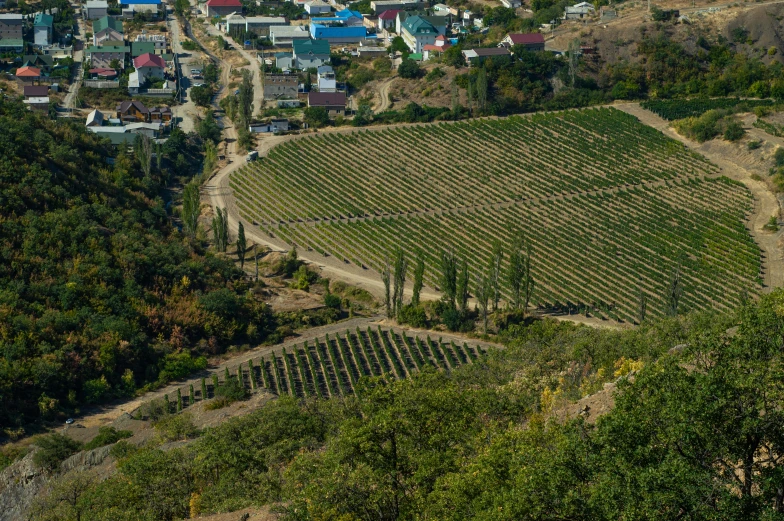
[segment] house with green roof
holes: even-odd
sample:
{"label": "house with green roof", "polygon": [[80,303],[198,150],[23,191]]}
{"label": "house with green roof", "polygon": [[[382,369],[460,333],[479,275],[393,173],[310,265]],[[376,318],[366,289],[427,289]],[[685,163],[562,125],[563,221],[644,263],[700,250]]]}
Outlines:
{"label": "house with green roof", "polygon": [[300,69],[318,68],[323,65],[330,63],[330,45],[326,40],[314,39],[306,40],[294,40],[292,44],[293,50],[292,57],[293,67]]}
{"label": "house with green roof", "polygon": [[97,46],[107,41],[123,41],[124,37],[123,32],[123,25],[121,21],[109,16],[105,16],[98,19],[93,22],[93,45]]}
{"label": "house with green roof", "polygon": [[401,34],[404,41],[412,53],[421,53],[425,45],[434,45],[439,33],[438,29],[429,21],[424,17],[417,15],[410,16],[402,23]]}
{"label": "house with green roof", "polygon": [[43,72],[50,73],[52,69],[54,64],[54,60],[52,56],[46,55],[23,55],[21,66],[30,66],[38,68],[42,70]]}
{"label": "house with green roof", "polygon": [[131,53],[131,57],[135,58],[144,54],[156,54],[156,46],[154,42],[135,41],[130,43]]}
{"label": "house with green roof", "polygon": [[120,65],[120,68],[124,69],[130,52],[130,48],[126,46],[116,45],[104,45],[100,46],[92,46],[84,50],[85,56],[89,59],[92,68],[112,68],[111,63],[116,59]]}
{"label": "house with green roof", "polygon": [[53,34],[53,16],[45,13],[37,13],[35,16],[33,25],[34,31],[34,45],[38,47],[46,47],[51,46]]}

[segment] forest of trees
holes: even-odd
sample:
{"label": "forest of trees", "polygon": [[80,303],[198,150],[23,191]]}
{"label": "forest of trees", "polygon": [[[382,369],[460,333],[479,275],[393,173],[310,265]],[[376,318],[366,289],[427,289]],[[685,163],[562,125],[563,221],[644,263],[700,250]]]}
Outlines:
{"label": "forest of trees", "polygon": [[[64,519],[78,511],[82,520],[115,519],[166,520],[268,504],[289,520],[508,519],[550,520],[687,519],[698,520],[783,519],[782,454],[784,434],[781,399],[784,291],[777,291],[729,316],[708,313],[658,320],[631,331],[600,330],[548,320],[508,328],[503,336],[507,349],[490,351],[482,361],[447,373],[428,370],[405,380],[366,379],[353,397],[299,402],[285,396],[250,414],[204,431],[197,439],[175,449],[163,449],[154,441],[138,448],[121,441],[111,451],[119,459],[117,475],[99,482],[80,472],[63,475],[39,501],[37,519]],[[606,381],[618,381],[614,408],[596,421],[595,412],[580,415],[571,401],[601,390]],[[181,428],[177,439],[193,438],[197,431]],[[173,422],[159,420],[161,433],[169,432]]]}
{"label": "forest of trees", "polygon": [[[275,318],[267,306],[248,297],[247,286],[232,262],[212,255],[196,237],[179,232],[168,215],[164,187],[175,178],[173,172],[186,176],[200,171],[201,146],[197,136],[174,131],[166,145],[155,149],[140,143],[133,157],[121,151],[111,166],[104,159],[113,155],[101,141],[77,123],[55,122],[29,112],[20,102],[0,102],[0,208],[0,398],[0,427],[8,433],[21,433],[21,428],[36,418],[52,419],[85,403],[96,403],[113,397],[132,396],[137,389],[178,378],[206,365],[205,357],[225,351],[229,346],[261,341],[274,327]],[[191,215],[199,213],[198,199]]]}

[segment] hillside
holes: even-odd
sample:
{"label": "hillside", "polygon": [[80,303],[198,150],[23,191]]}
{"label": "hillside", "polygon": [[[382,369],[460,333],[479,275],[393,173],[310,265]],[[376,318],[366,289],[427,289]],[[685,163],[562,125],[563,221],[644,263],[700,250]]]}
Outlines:
{"label": "hillside", "polygon": [[[286,520],[351,519],[565,519],[586,520],[651,519],[775,519],[778,514],[778,445],[782,429],[780,380],[784,292],[777,291],[730,314],[705,313],[647,323],[635,330],[620,332],[593,329],[546,320],[508,328],[504,333],[505,349],[491,349],[476,362],[450,371],[426,370],[405,380],[370,378],[361,383],[355,396],[300,401],[285,396],[201,432],[189,425],[189,413],[158,416],[154,422],[157,435],[130,443],[122,441],[100,455],[101,465],[69,471],[51,483],[35,504],[33,520],[80,514],[82,519],[171,519],[261,509]],[[574,414],[572,402],[597,406],[590,414]],[[597,391],[615,388],[614,396],[598,398]]]}
{"label": "hillside", "polygon": [[172,224],[161,195],[176,158],[179,169],[190,146],[182,133],[173,136],[161,151],[161,163],[144,176],[137,160],[120,153],[112,167],[103,159],[113,154],[81,125],[52,121],[26,111],[21,103],[2,102],[0,108],[0,208],[0,384],[0,426],[7,435],[23,435],[25,426],[36,419],[62,419],[80,406],[132,395],[138,388],[179,377],[207,364],[203,356],[216,354],[234,345],[263,340],[273,321],[266,306],[246,297],[246,288],[233,264],[205,253],[199,243],[187,240]]}
{"label": "hillside", "polygon": [[[505,119],[423,125],[347,134],[335,133],[290,141],[272,149],[266,158],[232,173],[231,182],[242,218],[257,224],[271,241],[311,249],[346,266],[379,271],[399,247],[406,252],[413,269],[415,251],[423,251],[426,282],[432,287],[440,286],[442,252],[452,252],[476,274],[486,266],[494,244],[501,244],[506,256],[500,264],[506,274],[516,240],[522,240],[531,252],[531,271],[536,284],[529,303],[547,310],[577,309],[628,322],[638,322],[640,299],[647,299],[650,316],[666,313],[666,289],[677,269],[682,271],[684,288],[681,311],[706,308],[733,309],[743,294],[757,292],[760,267],[759,250],[742,224],[752,202],[745,188],[720,176],[715,166],[632,117],[614,109],[595,109]],[[504,286],[503,297],[512,301],[511,290]],[[342,159],[323,159],[324,150]]]}

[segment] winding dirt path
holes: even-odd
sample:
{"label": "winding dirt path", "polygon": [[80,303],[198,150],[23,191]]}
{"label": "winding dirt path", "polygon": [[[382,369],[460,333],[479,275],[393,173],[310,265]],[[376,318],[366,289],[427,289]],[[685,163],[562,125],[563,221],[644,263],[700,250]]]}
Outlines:
{"label": "winding dirt path", "polygon": [[393,77],[382,81],[377,92],[380,99],[380,103],[374,109],[374,113],[379,113],[389,109],[391,105],[391,102],[389,94],[391,87],[395,77]]}
{"label": "winding dirt path", "polygon": [[704,156],[721,168],[721,174],[744,184],[753,195],[754,203],[753,211],[748,218],[748,228],[763,254],[763,271],[764,291],[768,292],[775,288],[784,287],[784,251],[780,243],[782,232],[768,232],[764,228],[771,216],[779,216],[780,208],[778,199],[763,181],[753,179],[751,175],[765,176],[768,172],[753,172],[739,162],[728,149],[731,145],[718,143],[711,141],[701,144],[679,135],[671,126],[668,121],[649,111],[644,109],[638,103],[616,104],[615,107],[637,117],[643,123],[659,130],[669,137],[681,142],[690,149]]}

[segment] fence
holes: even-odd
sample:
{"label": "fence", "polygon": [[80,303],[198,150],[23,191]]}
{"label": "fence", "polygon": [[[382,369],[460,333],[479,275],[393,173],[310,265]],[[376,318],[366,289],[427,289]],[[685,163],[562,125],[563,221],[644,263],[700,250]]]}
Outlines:
{"label": "fence", "polygon": [[112,89],[120,87],[120,81],[113,81],[91,80],[84,80],[84,86],[89,88],[104,89]]}

